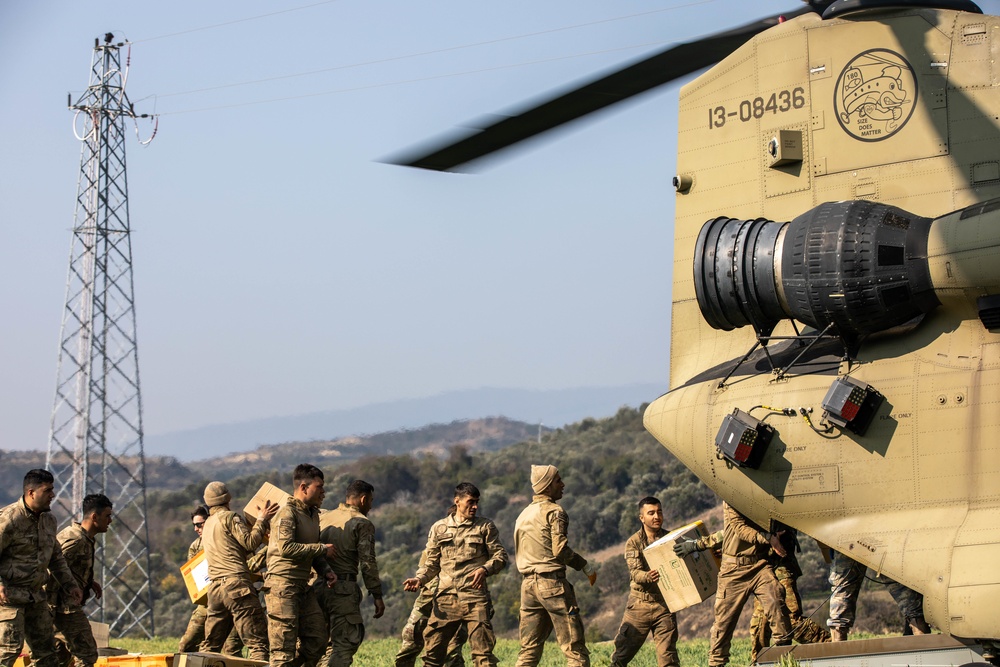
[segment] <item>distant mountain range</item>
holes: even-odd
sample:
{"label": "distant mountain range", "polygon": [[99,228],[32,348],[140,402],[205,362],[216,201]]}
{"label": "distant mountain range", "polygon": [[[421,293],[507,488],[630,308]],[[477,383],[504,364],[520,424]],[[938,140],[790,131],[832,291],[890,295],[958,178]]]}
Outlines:
{"label": "distant mountain range", "polygon": [[613,387],[591,387],[542,391],[496,388],[484,388],[443,393],[435,396],[373,404],[356,408],[268,418],[236,423],[212,425],[194,429],[145,436],[146,456],[170,456],[186,462],[254,450],[260,446],[292,442],[325,441],[344,437],[420,428],[429,424],[446,424],[456,421],[501,416],[513,420],[555,428],[589,417],[600,418],[612,415],[622,406],[634,407],[653,400],[665,391],[665,384],[637,384]]}

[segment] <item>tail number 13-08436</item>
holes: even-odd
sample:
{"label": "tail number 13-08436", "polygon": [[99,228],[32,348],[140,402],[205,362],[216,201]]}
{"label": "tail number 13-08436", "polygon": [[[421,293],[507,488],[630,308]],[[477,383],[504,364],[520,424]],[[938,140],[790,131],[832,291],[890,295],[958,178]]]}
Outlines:
{"label": "tail number 13-08436", "polygon": [[754,119],[759,119],[768,113],[776,114],[780,112],[786,112],[792,109],[799,109],[805,106],[804,88],[797,87],[791,90],[783,90],[773,93],[766,99],[762,97],[756,97],[751,100],[743,100],[739,103],[738,110],[729,110],[724,106],[720,105],[709,109],[709,129],[722,128],[729,119],[737,119],[742,122],[747,122]]}

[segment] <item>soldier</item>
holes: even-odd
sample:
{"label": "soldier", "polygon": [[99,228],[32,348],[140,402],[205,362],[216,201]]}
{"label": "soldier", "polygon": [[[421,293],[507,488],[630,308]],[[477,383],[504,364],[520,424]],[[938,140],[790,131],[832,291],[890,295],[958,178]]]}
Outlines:
{"label": "soldier", "polygon": [[231,495],[224,482],[214,481],[207,485],[203,496],[210,515],[203,528],[202,542],[211,582],[208,594],[208,610],[205,628],[205,638],[201,646],[203,651],[217,653],[222,649],[227,638],[235,628],[243,644],[248,648],[249,659],[268,662],[267,620],[251,576],[247,561],[262,543],[269,528],[270,520],[277,512],[277,505],[267,500],[253,527],[248,530],[241,515],[230,510]]}
{"label": "soldier", "polygon": [[[826,623],[830,626],[833,641],[845,641],[854,622],[858,597],[867,570],[866,566],[837,551],[833,551],[833,561],[829,577],[832,591],[830,606],[830,617]],[[929,634],[931,630],[923,615],[923,595],[883,575],[875,580],[885,584],[905,619],[904,634]]]}
{"label": "soldier", "polygon": [[676,646],[678,634],[674,615],[667,606],[658,585],[659,572],[649,567],[644,555],[644,548],[666,534],[662,529],[663,515],[661,503],[656,497],[648,496],[639,501],[638,505],[641,528],[626,543],[624,555],[628,567],[631,582],[628,600],[622,623],[615,640],[615,650],[611,659],[611,667],[625,667],[634,657],[651,631],[656,645],[658,667],[679,667],[679,661]]}
{"label": "soldier", "polygon": [[[395,658],[394,667],[415,667],[416,659],[424,649],[424,639],[423,634],[428,622],[434,600],[438,587],[439,578],[435,577],[422,587],[402,632],[401,646]],[[469,636],[465,624],[459,626],[458,630],[448,646],[444,663],[445,667],[465,667],[462,648]],[[425,560],[422,556],[420,566],[424,565]]]}
{"label": "soldier", "polygon": [[271,667],[284,667],[288,665],[315,667],[325,650],[329,637],[329,630],[314,589],[308,585],[312,570],[331,587],[338,580],[327,561],[336,555],[333,545],[320,543],[319,509],[325,496],[323,471],[311,464],[298,464],[293,473],[293,495],[274,517],[267,553],[267,574],[264,587],[267,611]]}
{"label": "soldier", "polygon": [[334,545],[337,554],[329,563],[337,577],[337,583],[330,589],[318,582],[317,593],[327,616],[330,629],[330,643],[323,661],[329,667],[349,667],[366,634],[360,611],[361,590],[357,583],[359,566],[366,589],[372,597],[375,610],[374,618],[381,618],[385,610],[383,595],[375,551],[375,528],[367,516],[373,504],[374,486],[362,480],[353,480],[347,488],[345,500],[334,510],[322,514],[320,518],[320,541]]}
{"label": "soldier", "polygon": [[[803,616],[801,599],[797,586],[797,579],[803,574],[795,553],[801,551],[795,529],[785,527],[779,533],[779,538],[787,553],[782,557],[773,552],[770,557],[776,578],[784,590],[783,603],[788,612],[792,631],[791,639],[799,643],[822,643],[831,641],[831,634],[810,618]],[[771,634],[769,619],[759,599],[755,597],[754,610],[750,623],[751,647],[751,663],[756,663],[760,652],[770,644]]]}
{"label": "soldier", "polygon": [[[207,616],[207,609],[206,604],[196,604],[184,634],[179,643],[179,652],[184,653],[197,651],[205,637],[205,624]],[[187,554],[188,562],[202,550],[202,535],[204,526],[209,514],[207,506],[199,505],[191,514],[192,525],[197,537],[190,545]]]}
{"label": "soldier", "polygon": [[67,564],[56,538],[56,521],[49,511],[54,495],[54,477],[48,470],[32,469],[24,477],[22,498],[0,510],[0,667],[11,667],[20,655],[23,644],[26,640],[32,656],[32,663],[38,667],[56,667],[58,663],[53,634],[53,617],[44,588],[51,573],[62,588],[70,605],[81,605],[83,594]]}
{"label": "soldier", "polygon": [[438,590],[433,602],[432,614],[427,624],[424,637],[426,648],[423,664],[427,667],[440,667],[444,666],[450,642],[462,626],[466,626],[474,664],[478,667],[494,666],[498,664],[493,652],[495,637],[491,622],[493,608],[486,582],[487,577],[498,573],[507,565],[508,555],[500,540],[497,528],[490,519],[477,516],[480,492],[472,483],[464,482],[456,487],[454,500],[455,512],[432,525],[424,553],[424,563],[413,577],[404,581],[404,591],[416,591],[440,575]]}
{"label": "soldier", "polygon": [[524,577],[521,589],[519,634],[520,646],[516,667],[535,667],[541,658],[545,641],[554,629],[558,643],[567,660],[567,667],[589,667],[590,659],[574,588],[565,578],[566,566],[585,572],[592,587],[596,581],[596,572],[583,557],[573,551],[568,544],[568,515],[556,502],[562,497],[565,486],[556,467],[549,465],[531,465],[531,485],[535,494],[531,503],[516,520],[514,536],[517,568]]}
{"label": "soldier", "polygon": [[775,645],[786,645],[790,643],[791,628],[788,613],[783,604],[784,590],[775,577],[772,565],[768,559],[769,547],[779,556],[784,557],[787,553],[777,534],[766,532],[725,502],[722,550],[722,563],[718,577],[715,618],[711,633],[709,667],[723,667],[728,661],[733,631],[739,619],[740,613],[748,597],[752,595],[761,600],[771,625]]}
{"label": "soldier", "polygon": [[102,587],[94,578],[95,535],[107,532],[112,521],[113,504],[104,494],[92,494],[85,497],[82,504],[82,521],[78,523],[74,521],[56,536],[67,564],[83,594],[79,603],[75,603],[65,595],[56,578],[50,574],[48,587],[56,631],[62,635],[69,653],[75,659],[77,667],[91,667],[98,660],[98,649],[89,620],[82,609],[92,591],[97,599],[101,599],[103,594]]}

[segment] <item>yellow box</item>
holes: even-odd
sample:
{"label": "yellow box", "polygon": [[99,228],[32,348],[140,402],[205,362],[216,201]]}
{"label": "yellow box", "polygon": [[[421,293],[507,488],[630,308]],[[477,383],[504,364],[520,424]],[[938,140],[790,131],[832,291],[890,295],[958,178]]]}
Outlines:
{"label": "yellow box", "polygon": [[198,652],[193,653],[177,653],[174,667],[263,667],[267,665],[266,662],[233,657],[216,653]]}
{"label": "yellow box", "polygon": [[244,508],[243,512],[246,523],[251,526],[256,522],[259,511],[263,509],[267,500],[282,506],[291,498],[291,495],[270,483],[265,482],[247,504]]}
{"label": "yellow box", "polygon": [[660,575],[657,583],[669,609],[673,612],[695,605],[714,595],[716,591],[719,563],[710,550],[695,552],[683,558],[678,557],[673,550],[674,544],[681,541],[699,538],[708,534],[702,522],[696,521],[673,531],[646,547],[644,554],[649,567],[658,571]]}
{"label": "yellow box", "polygon": [[130,654],[118,656],[100,656],[94,666],[96,667],[174,667],[174,654]]}
{"label": "yellow box", "polygon": [[208,588],[211,582],[208,573],[208,564],[203,550],[198,552],[195,556],[180,567],[180,571],[182,575],[192,602],[196,604],[207,604]]}

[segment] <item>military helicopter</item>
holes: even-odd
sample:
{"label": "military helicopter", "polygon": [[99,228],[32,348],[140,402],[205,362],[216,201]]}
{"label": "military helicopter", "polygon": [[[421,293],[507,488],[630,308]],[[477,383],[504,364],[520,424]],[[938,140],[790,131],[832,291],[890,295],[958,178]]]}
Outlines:
{"label": "military helicopter", "polygon": [[449,170],[619,100],[716,63],[680,91],[669,392],[651,403],[645,413],[646,428],[718,495],[763,527],[780,521],[923,594],[925,618],[947,635],[986,642],[1000,641],[1000,445],[991,439],[1000,435],[1000,40],[1000,21],[969,1],[841,0],[821,2],[660,53],[440,148],[413,153],[397,161],[410,166]]}

